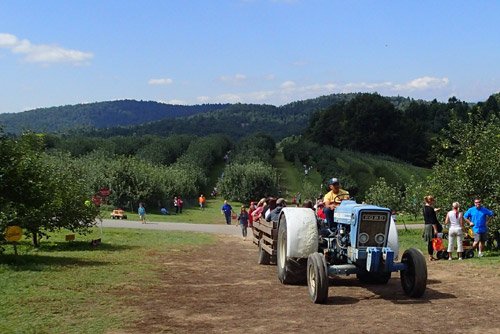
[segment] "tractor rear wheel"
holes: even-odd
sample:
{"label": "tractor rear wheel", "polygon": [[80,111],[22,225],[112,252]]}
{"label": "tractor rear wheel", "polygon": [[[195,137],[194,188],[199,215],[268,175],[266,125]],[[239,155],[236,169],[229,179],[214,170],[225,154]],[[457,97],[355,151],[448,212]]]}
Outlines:
{"label": "tractor rear wheel", "polygon": [[426,289],[427,279],[427,267],[424,256],[421,252],[414,248],[410,248],[404,252],[402,259],[402,263],[406,264],[406,269],[400,271],[401,281],[402,287],[406,295],[413,297],[421,297],[424,293]]}
{"label": "tractor rear wheel", "polygon": [[261,238],[259,241],[259,251],[258,260],[258,264],[262,265],[266,265],[270,264],[270,255],[263,249],[262,244],[263,242]]}
{"label": "tractor rear wheel", "polygon": [[306,259],[292,259],[288,257],[287,250],[287,229],[286,220],[284,220],[280,223],[278,231],[277,254],[277,265],[278,277],[280,281],[284,284],[297,284],[305,282],[306,278],[306,270],[307,264]]}
{"label": "tractor rear wheel", "polygon": [[307,262],[307,281],[309,294],[312,301],[316,304],[323,304],[327,302],[328,298],[329,279],[327,272],[327,265],[324,256],[318,252],[309,255]]}

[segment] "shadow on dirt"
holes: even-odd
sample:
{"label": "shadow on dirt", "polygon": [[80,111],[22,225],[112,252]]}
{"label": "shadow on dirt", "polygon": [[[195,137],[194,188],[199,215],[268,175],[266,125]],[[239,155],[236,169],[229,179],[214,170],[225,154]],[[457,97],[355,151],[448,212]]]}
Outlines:
{"label": "shadow on dirt", "polygon": [[[429,285],[437,285],[442,282],[438,280],[429,280],[424,295],[420,298],[412,298],[407,296],[402,289],[399,278],[393,278],[385,285],[364,284],[355,279],[336,279],[330,280],[328,304],[335,305],[342,305],[355,304],[362,300],[371,299],[381,299],[389,301],[395,304],[424,304],[429,303],[434,300],[449,299],[457,299],[456,295],[449,293],[443,293],[435,289],[430,288]],[[340,296],[335,294],[335,286],[340,287],[364,287],[375,295],[363,298],[355,298],[351,296]]]}

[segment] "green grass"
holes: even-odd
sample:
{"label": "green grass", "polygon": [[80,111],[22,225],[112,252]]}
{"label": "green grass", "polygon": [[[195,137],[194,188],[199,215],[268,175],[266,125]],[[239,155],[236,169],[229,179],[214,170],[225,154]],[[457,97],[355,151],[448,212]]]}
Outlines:
{"label": "green grass", "polygon": [[[167,215],[163,215],[153,211],[152,212],[146,208],[147,213],[146,216],[146,220],[152,222],[174,222],[208,224],[225,224],[225,219],[221,212],[221,207],[223,204],[223,199],[219,197],[212,199],[207,199],[205,210],[200,210],[199,206],[184,207],[182,214],[175,214],[175,212],[170,212],[171,214]],[[127,212],[127,220],[135,221],[139,221],[139,215],[135,212]],[[239,212],[240,208],[242,204],[239,202],[229,202],[235,212]],[[110,218],[111,211],[102,211],[102,217],[107,219]]]}
{"label": "green grass", "polygon": [[404,213],[398,213],[397,215],[397,219],[396,221],[397,225],[402,225],[407,224],[405,225],[416,224],[423,224],[424,222],[423,217],[421,216],[417,216],[416,220],[415,217],[413,215]]}
{"label": "green grass", "polygon": [[102,236],[102,244],[94,248],[90,244],[90,239],[101,237],[98,229],[86,236],[77,235],[75,242],[64,242],[64,233],[54,233],[48,241],[44,240],[39,250],[33,249],[26,240],[18,245],[19,255],[15,257],[12,245],[4,245],[5,253],[0,258],[0,333],[101,333],[123,328],[130,323],[141,318],[141,311],[131,306],[126,302],[139,297],[134,293],[140,286],[157,284],[160,280],[155,271],[157,268],[156,257],[162,253],[178,250],[185,250],[214,242],[214,237],[203,234],[138,230],[104,229]]}
{"label": "green grass", "polygon": [[[277,152],[277,153],[274,159],[273,164],[278,170],[280,174],[280,184],[282,188],[284,194],[287,200],[290,201],[292,196],[298,192],[303,192],[303,182],[307,181],[314,185],[318,185],[318,194],[319,192],[319,186],[322,182],[322,177],[317,171],[313,170],[310,171],[309,175],[305,176],[302,170],[297,169],[295,165],[285,159],[282,152]],[[304,196],[302,199],[305,200]]]}

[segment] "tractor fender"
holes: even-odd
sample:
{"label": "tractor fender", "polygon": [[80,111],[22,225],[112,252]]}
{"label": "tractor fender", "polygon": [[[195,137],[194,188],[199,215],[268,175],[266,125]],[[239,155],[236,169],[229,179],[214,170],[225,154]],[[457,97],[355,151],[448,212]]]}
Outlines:
{"label": "tractor fender", "polygon": [[284,207],[281,212],[279,222],[281,224],[286,222],[287,242],[287,257],[292,258],[307,258],[311,254],[318,251],[318,230],[314,211],[309,208],[302,208]]}
{"label": "tractor fender", "polygon": [[390,224],[388,236],[388,242],[387,246],[393,250],[394,252],[394,258],[397,259],[399,254],[399,246],[398,235],[397,231],[396,224],[392,216],[391,216],[390,220]]}

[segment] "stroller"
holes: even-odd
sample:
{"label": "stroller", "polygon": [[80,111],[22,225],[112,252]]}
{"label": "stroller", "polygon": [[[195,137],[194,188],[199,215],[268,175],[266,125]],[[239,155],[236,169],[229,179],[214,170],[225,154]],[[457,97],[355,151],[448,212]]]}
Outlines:
{"label": "stroller", "polygon": [[464,234],[463,243],[463,257],[466,258],[473,258],[474,256],[473,241],[474,243],[473,233],[472,229],[469,227]]}
{"label": "stroller", "polygon": [[432,244],[433,248],[436,253],[436,257],[439,259],[448,259],[449,257],[449,253],[448,255],[447,249],[444,245],[443,240],[443,233],[437,233],[437,237],[432,239]]}

